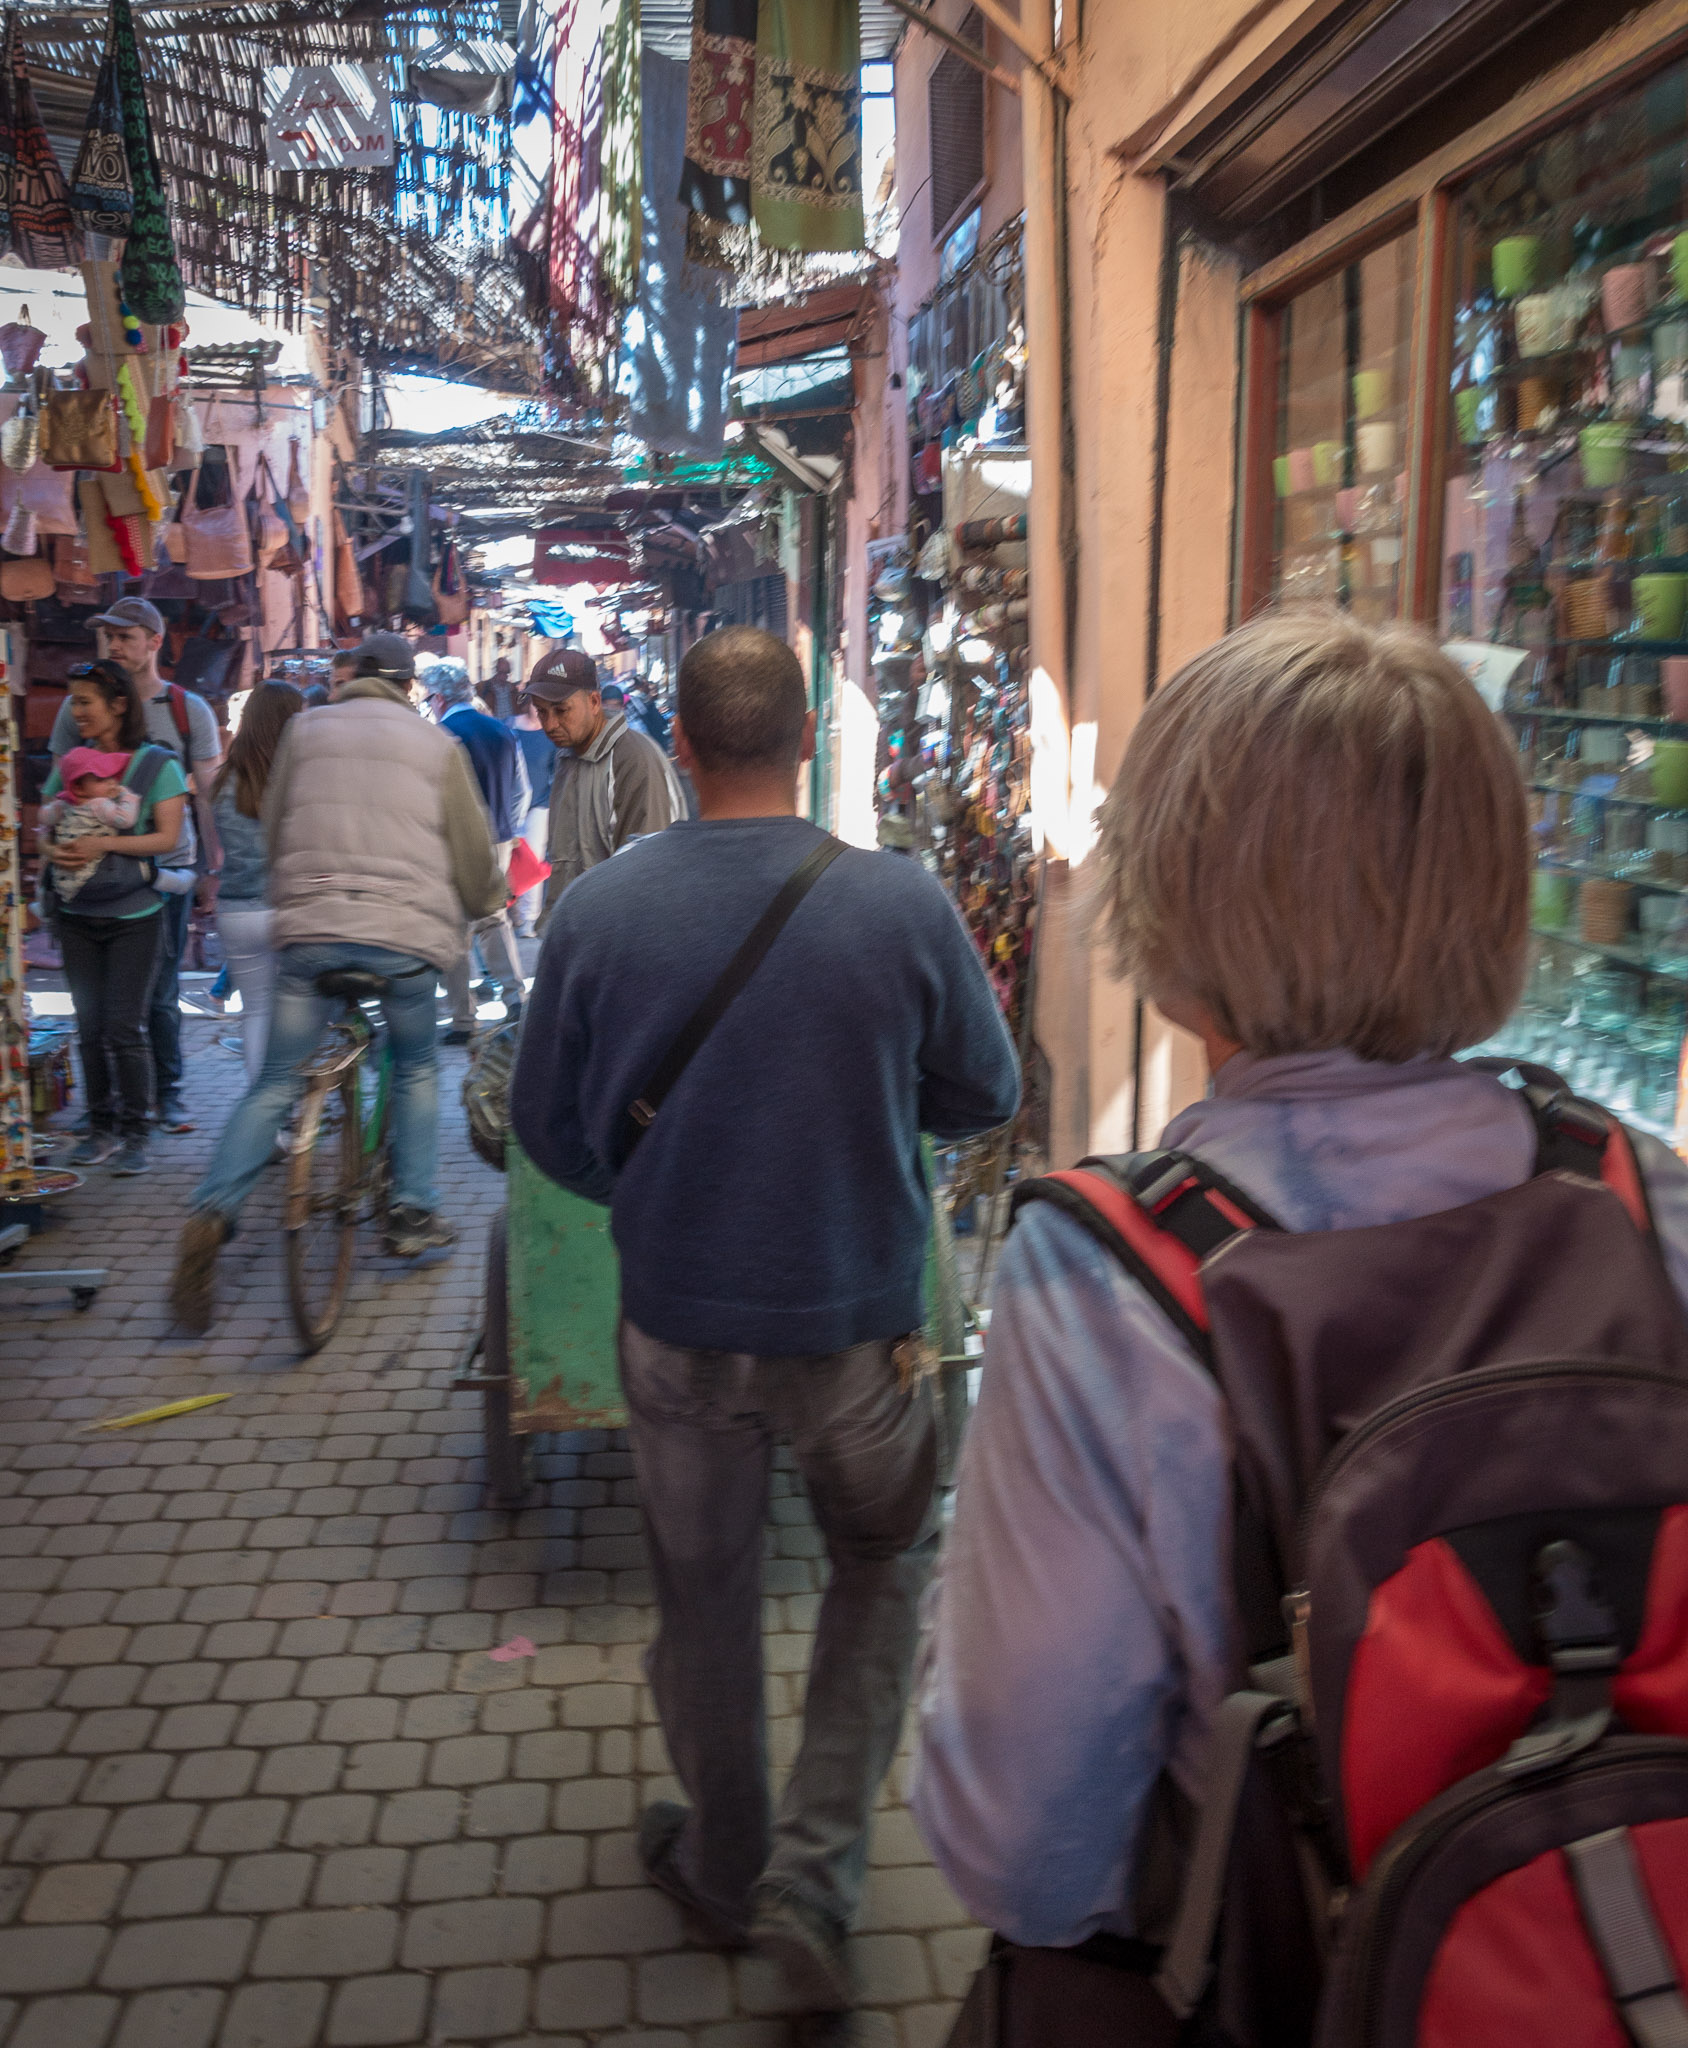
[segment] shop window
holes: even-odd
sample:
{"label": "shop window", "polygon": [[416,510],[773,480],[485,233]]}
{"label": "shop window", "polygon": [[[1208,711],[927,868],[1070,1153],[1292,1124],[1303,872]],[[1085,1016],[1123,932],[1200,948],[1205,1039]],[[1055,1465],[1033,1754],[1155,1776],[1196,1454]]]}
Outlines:
{"label": "shop window", "polygon": [[1485,174],[1460,194],[1454,220],[1457,283],[1442,528],[1441,620],[1514,732],[1529,791],[1536,860],[1532,918],[1537,940],[1524,1004],[1490,1049],[1540,1060],[1635,1123],[1683,1146],[1681,1071],[1688,961],[1688,66],[1678,65]]}
{"label": "shop window", "polygon": [[[933,241],[941,241],[976,195],[985,178],[985,81],[982,72],[951,51],[936,63],[928,79],[929,159]],[[959,37],[983,49],[984,35],[982,15],[976,7],[969,9],[957,28]]]}
{"label": "shop window", "polygon": [[1271,592],[1278,602],[1336,601],[1373,623],[1398,616],[1401,602],[1402,532],[1406,494],[1405,453],[1415,242],[1407,233],[1296,295],[1281,310],[1278,338],[1278,392],[1273,483],[1275,503]]}

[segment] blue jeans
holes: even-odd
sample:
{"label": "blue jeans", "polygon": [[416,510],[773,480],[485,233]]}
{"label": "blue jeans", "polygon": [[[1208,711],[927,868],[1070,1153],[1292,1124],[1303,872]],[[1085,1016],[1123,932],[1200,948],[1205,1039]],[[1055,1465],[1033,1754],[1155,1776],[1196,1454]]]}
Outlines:
{"label": "blue jeans", "polygon": [[275,1142],[296,1096],[299,1066],[312,1055],[340,1003],[315,992],[315,976],[335,968],[357,968],[394,978],[382,1008],[394,1062],[389,1126],[394,1202],[432,1212],[438,1203],[434,1184],[438,1147],[437,1036],[435,1004],[436,969],[412,956],[366,943],[340,942],[290,946],[280,952],[264,1064],[222,1131],[213,1163],[192,1197],[194,1210],[215,1212],[232,1225],[252,1187],[274,1155]]}

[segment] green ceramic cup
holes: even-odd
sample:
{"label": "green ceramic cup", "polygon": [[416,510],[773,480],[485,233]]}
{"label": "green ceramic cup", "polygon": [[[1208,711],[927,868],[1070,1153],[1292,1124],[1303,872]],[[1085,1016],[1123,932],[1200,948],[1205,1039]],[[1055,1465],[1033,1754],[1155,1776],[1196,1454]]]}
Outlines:
{"label": "green ceramic cup", "polygon": [[1593,423],[1583,429],[1580,436],[1581,465],[1585,484],[1592,489],[1610,488],[1623,480],[1628,471],[1630,442],[1633,430],[1628,422],[1608,421]]}
{"label": "green ceramic cup", "polygon": [[1326,440],[1314,443],[1312,451],[1316,484],[1320,487],[1340,486],[1343,482],[1345,447],[1341,441]]}
{"label": "green ceramic cup", "polygon": [[1673,281],[1679,295],[1688,299],[1688,231],[1675,236],[1671,245],[1669,262]]}
{"label": "green ceramic cup", "polygon": [[1635,619],[1642,639],[1673,641],[1681,637],[1685,612],[1688,608],[1688,574],[1659,572],[1639,575],[1633,579],[1631,589]]}
{"label": "green ceramic cup", "polygon": [[1529,234],[1503,238],[1494,244],[1491,253],[1491,272],[1495,291],[1503,298],[1512,299],[1530,291],[1536,284],[1541,251],[1540,239]]}
{"label": "green ceramic cup", "polygon": [[1532,876],[1532,923],[1540,930],[1561,931],[1569,924],[1574,902],[1574,880],[1571,876],[1537,869]]}
{"label": "green ceramic cup", "polygon": [[1655,800],[1672,808],[1688,808],[1688,740],[1661,739],[1655,741],[1652,765],[1652,781]]}
{"label": "green ceramic cup", "polygon": [[1391,384],[1389,373],[1384,370],[1362,370],[1353,375],[1352,382],[1355,416],[1361,420],[1370,419],[1387,410],[1390,404]]}
{"label": "green ceramic cup", "polygon": [[1272,465],[1275,492],[1278,498],[1288,498],[1292,489],[1292,484],[1289,455],[1275,457]]}

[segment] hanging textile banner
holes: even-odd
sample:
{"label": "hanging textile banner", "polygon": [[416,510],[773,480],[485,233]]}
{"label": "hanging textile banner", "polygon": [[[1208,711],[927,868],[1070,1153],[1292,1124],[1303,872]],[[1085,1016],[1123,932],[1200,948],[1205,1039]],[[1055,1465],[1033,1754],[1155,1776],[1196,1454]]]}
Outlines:
{"label": "hanging textile banner", "polygon": [[385,63],[343,63],[269,67],[265,73],[265,139],[269,165],[278,170],[340,171],[390,165],[395,161],[390,75]]}
{"label": "hanging textile banner", "polygon": [[719,223],[746,223],[750,217],[751,140],[754,109],[758,0],[695,0],[686,112],[686,143],[678,197],[691,213]]}
{"label": "hanging textile banner", "polygon": [[762,241],[770,248],[807,251],[860,249],[864,240],[858,0],[760,0],[751,171],[753,215]]}
{"label": "hanging textile banner", "polygon": [[125,314],[160,326],[177,320],[185,308],[185,294],[166,206],[162,179],[145,98],[145,84],[128,0],[112,0],[110,32],[122,102],[126,151],[133,194],[133,215],[124,246],[121,272]]}
{"label": "hanging textile banner", "polygon": [[550,304],[564,320],[591,324],[597,315],[598,209],[602,113],[604,8],[601,0],[563,0],[558,26],[550,224]]}
{"label": "hanging textile banner", "polygon": [[5,72],[10,84],[9,134],[10,246],[26,266],[37,268],[73,268],[82,258],[81,236],[70,203],[66,184],[29,81],[16,12],[8,15]]}
{"label": "hanging textile banner", "polygon": [[604,38],[597,234],[599,296],[606,310],[620,311],[633,303],[638,283],[641,231],[641,0],[615,0]]}
{"label": "hanging textile banner", "polygon": [[722,308],[714,279],[698,284],[686,262],[687,212],[683,198],[682,159],[685,151],[688,76],[686,64],[647,51],[643,60],[642,179],[643,241],[640,284],[635,306],[624,325],[617,386],[628,401],[628,429],[649,447],[667,454],[716,455],[722,448],[737,329],[737,312]]}

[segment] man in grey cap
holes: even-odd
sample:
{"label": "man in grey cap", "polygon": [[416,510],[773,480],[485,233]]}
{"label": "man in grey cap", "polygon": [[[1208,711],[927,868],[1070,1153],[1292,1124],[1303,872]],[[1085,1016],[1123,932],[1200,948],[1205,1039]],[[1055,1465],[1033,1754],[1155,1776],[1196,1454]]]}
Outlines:
{"label": "man in grey cap", "polygon": [[560,753],[550,801],[548,858],[553,871],[546,885],[543,915],[570,882],[635,838],[663,830],[686,812],[672,765],[659,747],[629,724],[623,704],[605,705],[594,660],[582,650],[563,647],[544,655],[531,671],[523,697]]}
{"label": "man in grey cap", "polygon": [[[173,893],[160,888],[163,900],[160,955],[147,1023],[155,1061],[158,1123],[165,1131],[184,1132],[194,1128],[181,1097],[183,1067],[180,1035],[179,973],[193,896],[197,848],[194,819],[207,852],[207,870],[214,873],[220,852],[210,814],[209,791],[222,757],[222,739],[215,714],[204,698],[162,678],[156,664],[165,633],[160,611],[142,597],[122,597],[90,621],[101,635],[101,655],[123,666],[135,678],[144,702],[148,740],[173,752],[183,765],[192,797],[192,809],[184,808],[181,839],[169,858],[158,863],[165,882],[177,878],[181,885]],[[55,759],[80,742],[67,697],[56,717],[49,743]]]}
{"label": "man in grey cap", "polygon": [[319,976],[348,968],[374,973],[387,984],[381,1002],[393,1059],[390,1133],[393,1188],[384,1241],[390,1254],[408,1258],[452,1244],[456,1231],[438,1209],[438,1061],[434,988],[466,949],[468,924],[492,914],[504,901],[505,885],[466,750],[411,707],[414,653],[400,634],[379,632],[362,643],[358,673],[335,703],[302,712],[286,723],[262,804],[279,964],[265,1065],[229,1118],[182,1233],[171,1299],[177,1318],[189,1331],[204,1332],[213,1317],[217,1256],[273,1151],[297,1090],[297,1068],[309,1057],[339,1004],[319,988]]}

